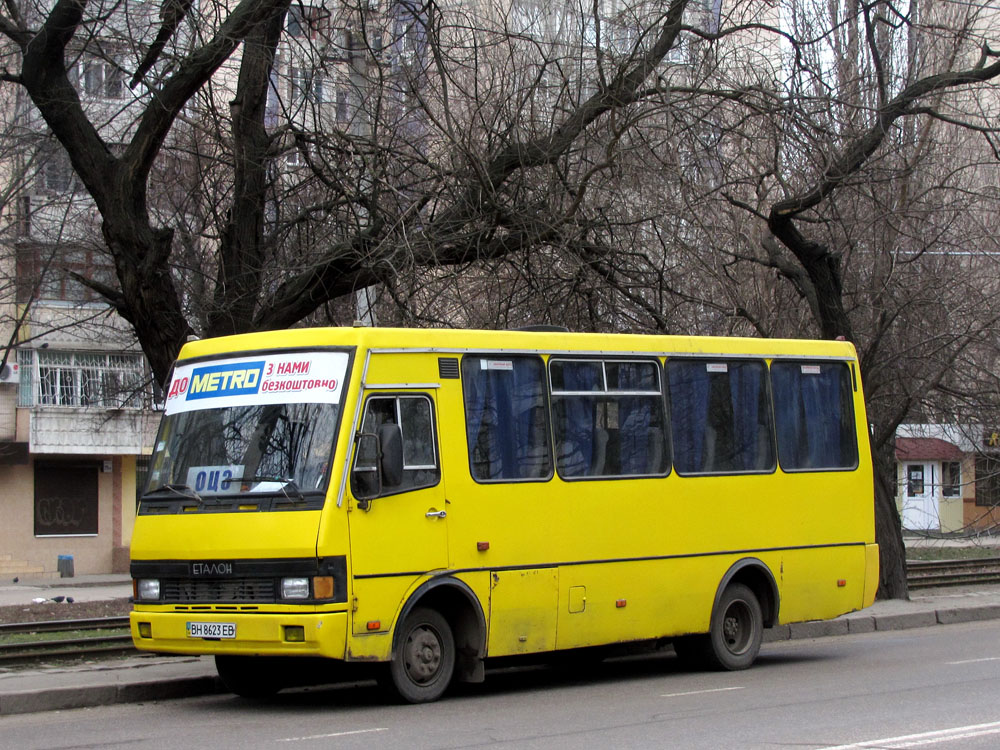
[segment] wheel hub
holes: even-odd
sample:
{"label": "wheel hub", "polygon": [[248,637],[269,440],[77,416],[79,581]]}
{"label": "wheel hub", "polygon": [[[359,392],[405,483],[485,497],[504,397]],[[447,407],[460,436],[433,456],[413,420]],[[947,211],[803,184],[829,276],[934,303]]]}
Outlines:
{"label": "wheel hub", "polygon": [[415,682],[422,684],[429,682],[434,678],[440,668],[442,656],[440,639],[434,631],[426,627],[414,629],[407,640],[405,665],[407,672]]}
{"label": "wheel hub", "polygon": [[752,629],[750,620],[751,614],[746,604],[741,601],[734,601],[727,610],[722,625],[722,634],[726,645],[730,652],[737,655],[743,652],[748,648],[750,634]]}

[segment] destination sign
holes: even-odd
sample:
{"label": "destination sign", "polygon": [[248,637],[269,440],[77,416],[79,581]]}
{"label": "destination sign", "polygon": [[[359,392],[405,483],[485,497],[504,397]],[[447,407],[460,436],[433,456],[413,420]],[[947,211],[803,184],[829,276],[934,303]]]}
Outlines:
{"label": "destination sign", "polygon": [[282,403],[339,403],[347,370],[348,356],[345,352],[300,352],[296,353],[230,358],[176,366],[167,392],[166,414],[209,408]]}

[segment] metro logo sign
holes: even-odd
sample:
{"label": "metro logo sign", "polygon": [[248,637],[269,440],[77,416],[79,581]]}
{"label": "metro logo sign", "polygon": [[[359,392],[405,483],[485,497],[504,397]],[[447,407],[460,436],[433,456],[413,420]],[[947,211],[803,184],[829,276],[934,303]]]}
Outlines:
{"label": "metro logo sign", "polygon": [[236,357],[176,366],[166,398],[166,414],[203,409],[295,402],[306,403],[339,403],[349,359],[347,353],[326,351],[267,355],[243,358]]}
{"label": "metro logo sign", "polygon": [[252,395],[258,393],[266,362],[262,360],[248,363],[215,365],[195,368],[191,377],[186,397],[187,400],[228,396]]}

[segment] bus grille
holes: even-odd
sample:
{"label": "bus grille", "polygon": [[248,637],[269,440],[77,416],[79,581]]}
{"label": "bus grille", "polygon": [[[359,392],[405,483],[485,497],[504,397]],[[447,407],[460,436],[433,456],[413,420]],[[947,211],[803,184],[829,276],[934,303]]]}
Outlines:
{"label": "bus grille", "polygon": [[162,601],[166,603],[198,603],[275,602],[277,598],[276,578],[234,578],[232,579],[205,579],[201,580],[181,579],[173,579],[161,580],[162,594]]}

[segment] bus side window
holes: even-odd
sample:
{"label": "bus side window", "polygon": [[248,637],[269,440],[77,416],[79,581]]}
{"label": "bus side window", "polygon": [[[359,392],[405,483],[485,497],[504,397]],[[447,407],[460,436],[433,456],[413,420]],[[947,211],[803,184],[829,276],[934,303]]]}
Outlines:
{"label": "bus side window", "polygon": [[493,357],[465,356],[462,361],[462,373],[468,449],[472,476],[478,481],[546,480],[552,475],[552,452],[549,438],[548,415],[543,365],[540,358],[531,356]]}
{"label": "bus side window", "polygon": [[764,362],[740,360],[718,361],[671,359],[667,364],[668,389],[670,398],[671,428],[675,470],[683,474],[769,472],[775,467],[771,415],[767,390],[766,366]]}
{"label": "bus side window", "polygon": [[657,362],[643,361],[552,359],[549,364],[557,470],[562,478],[651,476],[665,474],[669,469],[666,454],[664,407]]}
{"label": "bus side window", "polygon": [[859,464],[855,434],[851,377],[846,364],[837,362],[774,361],[771,366],[771,377],[774,396],[779,464],[786,471],[854,468]]}
{"label": "bus side window", "polygon": [[[367,401],[361,429],[361,434],[377,434],[382,424],[398,424],[402,435],[403,471],[401,483],[395,486],[384,486],[382,494],[387,495],[434,485],[438,483],[441,474],[437,459],[433,414],[430,400],[424,395],[401,395],[397,396],[372,396]],[[351,476],[352,492],[358,496],[370,496],[377,486],[376,459],[374,452],[374,441],[363,441],[359,446]]]}

